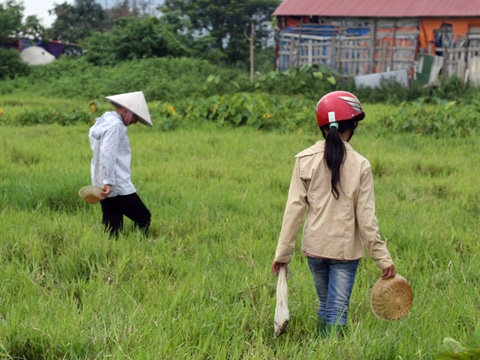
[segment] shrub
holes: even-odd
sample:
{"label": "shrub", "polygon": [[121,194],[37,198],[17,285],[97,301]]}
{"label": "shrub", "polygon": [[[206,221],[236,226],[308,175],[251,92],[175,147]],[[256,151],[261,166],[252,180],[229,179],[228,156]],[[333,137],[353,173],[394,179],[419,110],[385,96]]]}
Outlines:
{"label": "shrub", "polygon": [[0,79],[10,78],[14,78],[17,76],[22,76],[28,74],[30,69],[26,63],[21,60],[20,55],[18,51],[0,48]]}
{"label": "shrub", "polygon": [[325,94],[329,92],[337,89],[338,79],[338,74],[320,65],[311,66],[305,65],[296,69],[289,69],[283,72],[273,71],[262,74],[255,79],[254,88],[256,91],[265,92],[288,95],[302,95],[314,99],[318,99]]}
{"label": "shrub", "polygon": [[152,110],[152,116],[160,121],[160,127],[166,131],[181,127],[200,125],[211,122],[221,126],[231,126],[236,127],[247,126],[260,130],[288,132],[303,129],[316,130],[314,118],[314,102],[306,100],[302,97],[289,97],[278,95],[243,93],[237,93],[232,95],[217,95],[199,99],[188,98],[175,104],[159,103]]}
{"label": "shrub", "polygon": [[91,123],[94,116],[90,113],[73,108],[68,109],[66,108],[58,108],[54,109],[48,109],[33,111],[25,111],[17,120],[20,125],[52,124],[67,125],[72,125],[78,123]]}
{"label": "shrub", "polygon": [[24,92],[46,96],[64,98],[81,98],[89,100],[112,94],[134,91],[143,90],[148,100],[155,100],[172,101],[191,96],[209,96],[217,94],[233,94],[248,83],[247,75],[238,70],[212,65],[206,61],[188,58],[169,58],[163,57],[123,62],[114,66],[93,66],[84,60],[62,58],[48,65],[32,68],[32,74],[17,79],[0,83],[0,93],[9,93],[13,91]]}
{"label": "shrub", "polygon": [[389,131],[411,133],[419,135],[425,135],[466,136],[480,133],[480,116],[479,118],[480,103],[478,100],[471,104],[461,104],[456,101],[437,100],[438,104],[428,104],[424,98],[420,98],[418,101],[409,103],[405,102],[398,106],[395,111],[388,114],[380,120],[381,127],[379,128],[384,132]]}
{"label": "shrub", "polygon": [[189,51],[182,38],[169,30],[168,26],[159,19],[154,17],[149,17],[144,19],[132,18],[120,18],[110,31],[103,33],[97,32],[83,42],[86,52],[85,56],[87,61],[96,65],[114,65],[123,61],[156,57],[171,56],[178,56],[187,55]]}

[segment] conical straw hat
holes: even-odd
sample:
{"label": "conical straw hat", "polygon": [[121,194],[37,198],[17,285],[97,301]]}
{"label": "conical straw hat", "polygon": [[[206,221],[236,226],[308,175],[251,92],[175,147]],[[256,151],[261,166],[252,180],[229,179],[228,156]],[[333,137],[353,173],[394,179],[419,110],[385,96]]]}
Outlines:
{"label": "conical straw hat", "polygon": [[135,92],[121,94],[108,96],[107,95],[106,99],[113,103],[124,107],[132,112],[139,117],[139,119],[143,124],[151,127],[152,123],[147,104],[144,95],[142,91]]}
{"label": "conical straw hat", "polygon": [[79,195],[86,203],[90,204],[94,204],[99,202],[100,200],[101,192],[101,188],[97,186],[86,186],[82,188],[81,188],[78,193]]}
{"label": "conical straw hat", "polygon": [[386,320],[390,320],[399,319],[408,312],[411,306],[413,298],[413,294],[410,286],[406,280],[401,275],[397,274],[394,278],[386,279],[378,279],[371,290],[370,303],[372,311],[376,317]]}

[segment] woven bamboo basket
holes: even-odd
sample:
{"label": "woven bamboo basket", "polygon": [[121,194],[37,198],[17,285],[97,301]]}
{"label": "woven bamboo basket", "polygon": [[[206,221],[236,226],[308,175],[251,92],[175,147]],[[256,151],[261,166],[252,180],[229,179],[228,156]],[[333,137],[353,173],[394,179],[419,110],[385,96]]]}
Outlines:
{"label": "woven bamboo basket", "polygon": [[410,309],[413,299],[413,293],[411,288],[407,281],[401,275],[397,274],[394,278],[386,279],[378,279],[371,290],[370,303],[372,311],[376,317],[386,320],[393,320],[398,319],[405,315]]}

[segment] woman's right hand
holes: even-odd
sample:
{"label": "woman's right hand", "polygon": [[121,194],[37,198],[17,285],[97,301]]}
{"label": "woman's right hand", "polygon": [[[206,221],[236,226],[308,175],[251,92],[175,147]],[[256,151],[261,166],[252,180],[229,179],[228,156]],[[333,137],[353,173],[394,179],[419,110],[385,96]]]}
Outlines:
{"label": "woman's right hand", "polygon": [[392,265],[384,269],[383,270],[381,277],[382,279],[386,279],[395,277],[396,273],[396,270],[394,265],[392,263]]}
{"label": "woman's right hand", "polygon": [[287,265],[287,263],[282,263],[273,261],[271,268],[273,276],[274,275],[278,275],[280,268],[288,266]]}
{"label": "woman's right hand", "polygon": [[102,189],[100,197],[100,200],[104,200],[111,192],[111,185],[105,184],[100,188]]}

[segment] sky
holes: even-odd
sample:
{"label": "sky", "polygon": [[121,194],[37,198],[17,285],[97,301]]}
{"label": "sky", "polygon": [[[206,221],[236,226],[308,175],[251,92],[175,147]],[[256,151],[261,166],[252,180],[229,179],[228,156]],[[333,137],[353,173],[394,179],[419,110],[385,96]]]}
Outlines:
{"label": "sky", "polygon": [[24,13],[24,21],[27,16],[32,15],[36,15],[39,19],[41,24],[46,28],[51,26],[56,16],[49,16],[48,10],[52,10],[55,6],[55,4],[60,4],[66,2],[72,4],[74,3],[74,0],[20,0],[16,2],[18,3],[22,1],[25,9],[23,15]]}
{"label": "sky", "polygon": [[[56,4],[61,4],[65,2],[70,4],[74,4],[74,0],[18,0],[17,3],[23,2],[25,8],[24,13],[24,21],[27,16],[31,15],[35,15],[39,18],[40,22],[45,28],[49,28],[52,24],[55,19],[55,16],[51,16],[48,14],[48,10],[53,10]],[[151,0],[151,4],[159,5],[163,3],[163,0]],[[109,1],[104,2],[113,5],[117,1]]]}

